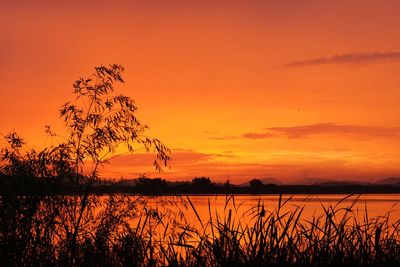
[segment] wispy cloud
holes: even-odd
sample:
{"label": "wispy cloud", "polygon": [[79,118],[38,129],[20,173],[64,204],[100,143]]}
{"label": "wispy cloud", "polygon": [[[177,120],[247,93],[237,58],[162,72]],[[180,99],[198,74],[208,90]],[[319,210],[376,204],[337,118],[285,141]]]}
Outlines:
{"label": "wispy cloud", "polygon": [[280,135],[286,136],[290,138],[299,138],[318,135],[325,135],[329,134],[334,135],[345,135],[371,137],[400,137],[400,127],[386,127],[374,126],[352,125],[346,125],[331,123],[319,123],[317,124],[306,125],[287,127],[276,127],[266,128],[265,130],[274,132]]}
{"label": "wispy cloud", "polygon": [[394,51],[392,52],[385,52],[363,53],[351,53],[336,55],[329,57],[324,57],[313,59],[298,61],[294,61],[287,64],[286,67],[294,67],[313,66],[317,65],[338,64],[359,64],[364,65],[384,62],[391,61],[400,61],[400,52]]}
{"label": "wispy cloud", "polygon": [[215,136],[211,137],[208,137],[208,139],[213,140],[229,140],[238,139],[241,137],[239,136]]}
{"label": "wispy cloud", "polygon": [[[177,162],[181,165],[190,164],[197,162],[207,161],[215,157],[227,155],[223,154],[212,154],[196,152],[191,150],[174,149],[171,154],[172,158],[171,164]],[[114,165],[125,165],[129,164],[139,166],[152,166],[152,162],[154,161],[155,155],[150,153],[138,153],[134,154],[127,154],[116,156],[109,161]]]}
{"label": "wispy cloud", "polygon": [[229,136],[213,137],[208,139],[219,140],[248,139],[263,139],[280,137],[293,138],[303,138],[312,136],[325,135],[346,136],[366,138],[387,137],[400,137],[400,127],[386,127],[376,126],[354,125],[347,124],[325,123],[317,123],[315,124],[294,126],[282,127],[273,127],[265,128],[263,132],[250,132],[237,136]]}
{"label": "wispy cloud", "polygon": [[246,133],[241,136],[242,138],[251,139],[261,139],[274,137],[276,136],[272,133],[268,132],[266,133]]}
{"label": "wispy cloud", "polygon": [[270,132],[266,133],[256,133],[248,132],[250,133],[245,133],[239,136],[218,136],[210,137],[207,139],[214,140],[226,140],[243,139],[258,139],[271,138],[276,136],[274,134]]}

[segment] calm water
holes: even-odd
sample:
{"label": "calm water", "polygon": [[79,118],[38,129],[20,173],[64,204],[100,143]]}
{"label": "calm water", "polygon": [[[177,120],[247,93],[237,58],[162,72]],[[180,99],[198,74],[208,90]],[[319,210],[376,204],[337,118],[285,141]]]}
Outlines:
{"label": "calm water", "polygon": [[[389,220],[393,222],[400,219],[400,194],[372,194],[370,195],[353,196],[343,195],[305,195],[283,196],[281,203],[285,203],[281,208],[281,214],[299,209],[303,209],[301,216],[301,220],[307,220],[323,215],[325,209],[331,206],[338,210],[337,215],[338,220],[346,208],[351,208],[352,212],[352,216],[357,217],[361,223],[367,218],[370,220],[376,218],[389,215]],[[257,212],[257,205],[263,205],[267,213],[276,211],[278,207],[279,196],[275,195],[238,195],[228,199],[226,196],[194,196],[182,197],[182,200],[176,200],[170,198],[171,205],[163,203],[160,204],[157,198],[150,200],[148,205],[155,206],[159,209],[169,208],[173,211],[181,211],[188,222],[195,225],[208,222],[211,216],[214,220],[217,217],[221,218],[229,216],[229,212],[236,222],[247,223]],[[189,198],[196,211],[191,206],[187,198]],[[200,218],[201,223],[197,217],[196,212]]]}

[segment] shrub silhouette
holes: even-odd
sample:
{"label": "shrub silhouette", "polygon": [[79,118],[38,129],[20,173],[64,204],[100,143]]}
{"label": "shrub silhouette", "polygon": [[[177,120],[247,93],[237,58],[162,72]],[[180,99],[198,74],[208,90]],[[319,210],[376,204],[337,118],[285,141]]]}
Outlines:
{"label": "shrub silhouette", "polygon": [[161,194],[166,192],[167,186],[167,182],[165,179],[159,178],[149,178],[145,176],[143,176],[138,178],[135,187],[138,192],[150,194]]}
{"label": "shrub silhouette", "polygon": [[249,181],[249,183],[252,189],[261,189],[259,188],[263,186],[263,182],[261,180],[257,179],[253,179]]}
{"label": "shrub silhouette", "polygon": [[208,188],[212,186],[212,183],[209,177],[196,177],[192,179],[192,184],[194,187],[203,188]]}

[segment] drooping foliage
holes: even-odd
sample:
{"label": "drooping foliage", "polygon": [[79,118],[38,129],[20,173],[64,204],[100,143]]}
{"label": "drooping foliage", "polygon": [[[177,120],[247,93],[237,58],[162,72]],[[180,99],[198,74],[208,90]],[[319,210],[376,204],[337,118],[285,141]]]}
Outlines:
{"label": "drooping foliage", "polygon": [[136,147],[145,148],[146,151],[153,149],[157,154],[154,165],[157,170],[161,170],[161,167],[166,165],[169,159],[169,149],[158,139],[145,136],[144,134],[148,127],[140,122],[136,116],[137,107],[132,98],[121,94],[113,95],[115,84],[124,82],[122,75],[124,70],[122,66],[118,65],[110,65],[109,67],[101,66],[95,68],[95,72],[91,77],[86,79],[82,78],[78,79],[73,85],[74,89],[75,100],[65,103],[60,110],[60,116],[64,121],[67,128],[68,136],[68,140],[67,144],[73,152],[74,165],[77,173],[83,171],[84,160],[90,160],[92,164],[91,174],[91,178],[95,178],[99,164],[103,163],[113,154],[114,154],[119,146],[123,145],[127,148],[129,152],[134,152]]}

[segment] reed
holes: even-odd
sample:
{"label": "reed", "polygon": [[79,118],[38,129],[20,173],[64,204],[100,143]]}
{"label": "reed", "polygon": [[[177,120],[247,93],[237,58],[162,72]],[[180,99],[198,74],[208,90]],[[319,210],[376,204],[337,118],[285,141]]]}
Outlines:
{"label": "reed", "polygon": [[[355,208],[358,198],[344,208],[338,204],[323,207],[323,214],[309,219],[303,218],[304,206],[288,210],[283,208],[290,203],[290,198],[285,200],[280,196],[277,206],[269,210],[262,201],[244,212],[241,218],[236,215],[241,208],[241,203],[236,203],[234,196],[227,196],[224,212],[217,213],[209,202],[208,219],[201,217],[190,197],[160,197],[154,198],[116,195],[100,196],[88,195],[58,196],[1,196],[1,262],[6,266],[153,266],[400,266],[400,219],[390,220],[390,212],[381,217],[370,218],[367,211],[360,217]],[[186,218],[189,211],[196,215],[192,218]]]}

